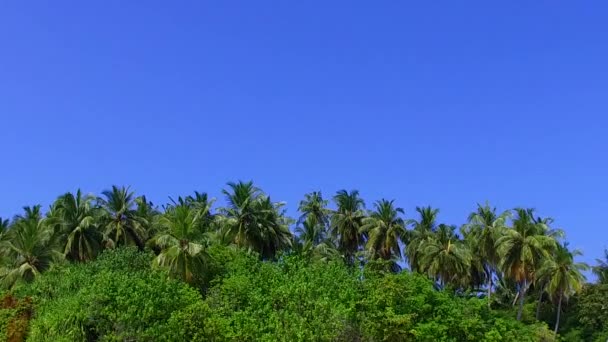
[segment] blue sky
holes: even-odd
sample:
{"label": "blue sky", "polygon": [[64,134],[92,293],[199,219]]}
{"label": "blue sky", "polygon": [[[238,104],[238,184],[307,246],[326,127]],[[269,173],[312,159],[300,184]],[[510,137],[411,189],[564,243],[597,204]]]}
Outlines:
{"label": "blue sky", "polygon": [[282,1],[181,1],[133,1],[35,2],[7,2],[0,5],[0,194],[0,216],[11,216],[28,204],[41,203],[46,206],[59,194],[79,188],[96,194],[114,184],[129,185],[158,203],[193,190],[206,191],[217,198],[226,181],[252,179],[275,199],[287,201],[292,215],[304,193],[319,189],[327,196],[342,188],[359,189],[369,205],[379,197],[394,198],[411,218],[416,205],[439,206],[441,221],[460,225],[477,202],[490,201],[501,209],[523,206],[537,207],[539,214],[555,217],[557,226],[565,228],[572,246],[584,249],[587,262],[599,257],[608,242],[608,228],[603,217],[608,210],[608,135],[608,46],[605,2],[515,1],[444,2]]}

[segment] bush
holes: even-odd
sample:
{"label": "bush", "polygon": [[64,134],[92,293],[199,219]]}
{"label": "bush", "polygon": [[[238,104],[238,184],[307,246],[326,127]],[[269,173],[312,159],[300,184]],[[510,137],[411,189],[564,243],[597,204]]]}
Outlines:
{"label": "bush", "polygon": [[143,341],[152,340],[164,330],[164,326],[174,312],[187,308],[193,303],[203,301],[199,293],[185,284],[169,278],[165,273],[151,270],[149,266],[151,256],[132,249],[119,249],[105,252],[97,261],[80,265],[72,265],[49,272],[30,285],[17,290],[20,294],[28,294],[33,297],[37,306],[36,314],[31,322],[29,340],[34,341],[71,341],[94,340],[114,341],[133,340]]}
{"label": "bush", "polygon": [[367,278],[364,282],[364,291],[361,298],[362,304],[359,318],[364,341],[523,341],[538,342],[551,335],[549,341],[553,340],[551,332],[543,325],[525,325],[509,317],[502,317],[499,312],[489,311],[486,301],[475,298],[462,298],[452,295],[446,291],[435,291],[432,282],[419,274],[401,273]]}
{"label": "bush", "polygon": [[228,266],[229,271],[224,278],[215,282],[205,301],[212,312],[205,324],[221,330],[217,332],[219,340],[246,341],[336,341],[348,334],[356,317],[357,279],[341,264],[315,263],[308,265],[302,260],[292,257],[287,257],[277,263],[260,262],[254,257],[243,256]]}
{"label": "bush", "polygon": [[403,272],[395,275],[383,267],[368,267],[363,272],[347,267],[341,262],[308,261],[296,256],[283,256],[276,262],[262,262],[255,256],[230,248],[215,246],[209,250],[210,260],[208,273],[202,278],[205,298],[195,289],[179,280],[171,279],[165,272],[152,270],[150,266],[153,255],[128,248],[106,251],[95,261],[83,264],[65,264],[46,273],[33,282],[15,289],[10,303],[0,308],[0,321],[3,336],[24,337],[33,302],[36,311],[29,323],[29,341],[308,341],[529,341],[553,341],[553,334],[542,324],[525,324],[515,321],[513,312],[490,311],[483,299],[458,297],[449,291],[437,291],[432,282],[420,275]]}

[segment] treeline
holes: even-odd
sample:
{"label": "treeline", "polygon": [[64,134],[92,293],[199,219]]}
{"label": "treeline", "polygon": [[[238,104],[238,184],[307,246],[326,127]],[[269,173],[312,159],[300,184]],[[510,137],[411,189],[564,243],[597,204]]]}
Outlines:
{"label": "treeline", "polygon": [[[52,335],[54,340],[156,340],[198,340],[366,340],[418,341],[435,340],[552,340],[560,333],[566,340],[604,341],[608,336],[608,254],[593,267],[600,284],[586,284],[583,272],[591,267],[574,260],[581,252],[569,248],[563,231],[552,226],[553,219],[535,215],[534,209],[520,208],[499,212],[488,204],[478,206],[460,227],[439,222],[437,208],[417,207],[415,218],[407,218],[394,201],[380,199],[368,209],[357,191],[340,190],[329,201],[319,192],[307,193],[299,206],[300,217],[293,219],[286,216],[284,203],[274,201],[251,182],[229,183],[223,191],[226,203],[219,207],[203,192],[171,200],[159,207],[125,187],[113,187],[98,197],[77,192],[63,194],[44,213],[39,206],[28,207],[10,220],[0,219],[0,280],[7,291],[0,311],[1,335],[41,340]],[[150,316],[137,324],[127,315],[137,308],[148,308]],[[182,302],[167,303],[182,295],[187,298]],[[470,322],[469,329],[457,327],[460,322]],[[543,324],[552,324],[553,332],[549,333]],[[125,250],[129,245],[141,251]]]}

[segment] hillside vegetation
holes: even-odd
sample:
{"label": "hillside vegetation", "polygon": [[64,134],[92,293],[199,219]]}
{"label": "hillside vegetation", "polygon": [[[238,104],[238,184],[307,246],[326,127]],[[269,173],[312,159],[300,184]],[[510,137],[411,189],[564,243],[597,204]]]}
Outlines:
{"label": "hillside vegetation", "polygon": [[[199,191],[158,207],[126,187],[114,186],[97,197],[79,192],[62,194],[45,212],[40,206],[28,207],[10,220],[0,218],[0,280],[4,290],[0,304],[0,338],[9,341],[512,341],[607,341],[608,329],[608,253],[592,267],[575,260],[582,252],[570,249],[563,230],[554,227],[552,218],[538,217],[533,209],[517,208],[500,212],[488,204],[478,205],[460,226],[441,223],[438,208],[418,207],[409,215],[392,200],[381,199],[368,206],[357,191],[339,191],[328,201],[319,191],[304,195],[297,218],[286,217],[284,203],[274,201],[251,182],[229,183],[223,191],[225,202],[220,205]],[[597,284],[588,283],[583,275],[588,268],[597,274]]]}

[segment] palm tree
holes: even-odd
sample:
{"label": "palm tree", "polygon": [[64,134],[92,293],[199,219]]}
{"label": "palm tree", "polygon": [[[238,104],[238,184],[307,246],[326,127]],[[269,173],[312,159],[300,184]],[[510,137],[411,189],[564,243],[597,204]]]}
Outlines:
{"label": "palm tree", "polygon": [[90,195],[83,195],[79,188],[75,195],[69,192],[59,197],[55,203],[54,208],[55,214],[53,214],[58,220],[60,227],[60,233],[65,242],[64,255],[72,260],[79,261],[92,260],[99,252],[102,235],[98,229],[97,222],[97,218],[99,211],[93,205],[94,196]]}
{"label": "palm tree", "polygon": [[506,211],[498,215],[495,208],[490,207],[487,203],[483,206],[478,204],[477,211],[470,214],[468,220],[468,224],[463,227],[463,235],[467,236],[466,240],[472,248],[472,252],[476,260],[475,264],[481,263],[485,274],[484,277],[486,279],[488,306],[491,306],[491,296],[493,284],[493,276],[496,270],[498,262],[498,257],[495,245],[500,234],[506,227],[506,223],[511,215],[511,211]]}
{"label": "palm tree", "polygon": [[258,251],[264,259],[273,259],[279,251],[288,249],[292,247],[293,237],[289,227],[294,221],[287,217],[284,208],[285,202],[272,202],[269,196],[263,195],[256,202],[254,208],[259,214],[258,218],[259,246],[262,248]]}
{"label": "palm tree", "polygon": [[562,301],[567,301],[570,296],[580,291],[585,281],[585,277],[581,272],[590,269],[585,263],[578,263],[574,261],[574,257],[582,255],[581,251],[575,250],[571,252],[567,249],[567,244],[558,246],[552,257],[545,259],[538,271],[538,278],[542,279],[546,282],[543,290],[546,290],[554,301],[557,301],[557,314],[554,332],[556,335],[559,328]]}
{"label": "palm tree", "polygon": [[365,216],[364,209],[364,202],[357,190],[352,190],[350,193],[345,190],[341,190],[333,197],[337,205],[337,209],[331,218],[331,225],[332,233],[337,240],[339,249],[346,261],[350,265],[354,265],[355,254],[359,248],[365,241],[366,234],[360,231],[363,224],[363,220]]}
{"label": "palm tree", "polygon": [[312,245],[317,245],[324,241],[326,237],[324,230],[321,225],[314,216],[309,216],[295,228],[295,232],[297,237],[297,241],[303,243],[308,242]]}
{"label": "palm tree", "polygon": [[404,215],[404,209],[394,206],[394,200],[390,201],[383,199],[374,203],[374,209],[369,216],[363,219],[363,224],[361,231],[367,233],[368,237],[366,248],[373,259],[380,258],[384,260],[391,260],[395,257],[401,258],[401,248],[399,243],[405,236],[406,232],[404,220],[399,215]]}
{"label": "palm tree", "polygon": [[608,250],[607,248],[604,252],[604,260],[599,259],[595,259],[598,264],[598,265],[593,267],[593,272],[597,275],[599,283],[604,284],[608,283]]}
{"label": "palm tree", "polygon": [[10,224],[10,221],[7,219],[3,219],[1,216],[0,218],[0,231],[3,233],[7,232],[9,228]]}
{"label": "palm tree", "polygon": [[58,249],[56,237],[52,228],[46,224],[42,217],[40,206],[24,207],[25,214],[20,216],[16,216],[8,237],[4,244],[5,253],[8,259],[8,264],[0,270],[0,276],[5,287],[9,288],[19,281],[31,281],[36,277],[51,267],[52,262],[61,258],[62,256]]}
{"label": "palm tree", "polygon": [[203,210],[197,210],[185,205],[173,206],[160,217],[159,222],[160,231],[153,237],[150,243],[160,249],[160,252],[154,260],[153,266],[167,269],[172,275],[188,283],[192,283],[197,279],[203,276],[206,267],[208,256],[205,250],[205,239],[204,233],[200,228],[200,221],[204,219],[206,212]]}
{"label": "palm tree", "polygon": [[330,211],[327,209],[328,201],[323,199],[321,191],[316,191],[311,193],[305,194],[305,199],[300,202],[298,209],[298,211],[302,213],[300,217],[297,222],[297,225],[299,225],[303,222],[309,217],[313,217],[317,222],[325,227],[329,226],[329,217]]}
{"label": "palm tree", "polygon": [[98,198],[98,201],[104,212],[101,220],[105,233],[104,233],[106,241],[109,246],[115,246],[121,244],[126,245],[133,242],[140,250],[144,250],[144,242],[146,238],[146,232],[145,228],[148,222],[137,215],[135,196],[128,187],[122,187],[112,186],[111,190],[102,191],[103,198]]}
{"label": "palm tree", "polygon": [[210,199],[207,193],[195,191],[193,195],[186,196],[185,198],[181,197],[181,196],[176,200],[171,199],[172,203],[165,206],[165,210],[169,210],[171,208],[175,206],[186,206],[196,211],[200,211],[202,215],[198,221],[199,226],[198,229],[205,232],[210,230],[213,225],[215,218],[211,211],[212,206],[215,201],[214,197]]}
{"label": "palm tree", "polygon": [[143,231],[147,232],[147,236],[153,236],[155,232],[155,221],[159,218],[161,213],[157,206],[156,206],[144,196],[136,197],[134,201],[136,205],[135,212],[135,216]]}
{"label": "palm tree", "polygon": [[324,261],[337,258],[339,254],[332,241],[325,235],[325,231],[321,225],[314,216],[308,216],[300,225],[296,227],[295,231],[297,235],[294,247],[294,252],[307,258]]}
{"label": "palm tree", "polygon": [[499,266],[505,275],[513,279],[518,285],[518,289],[519,307],[516,319],[521,320],[523,309],[524,297],[528,287],[534,280],[535,269],[542,259],[548,256],[555,248],[556,242],[553,237],[546,235],[547,231],[546,225],[541,223],[537,223],[533,218],[534,209],[530,209],[516,208],[517,217],[513,222],[513,228],[503,230],[503,234],[496,240],[497,251],[500,258]]}
{"label": "palm tree", "polygon": [[229,206],[220,209],[226,218],[222,220],[224,235],[237,246],[259,253],[262,258],[273,258],[277,251],[291,247],[292,235],[289,229],[289,220],[285,215],[282,203],[273,203],[268,196],[264,195],[261,190],[254,186],[252,182],[241,182],[228,184],[229,189],[223,190]]}
{"label": "palm tree", "polygon": [[4,219],[0,217],[0,265],[4,264],[8,261],[6,255],[7,255],[6,248],[6,241],[9,237],[9,233],[11,225],[11,223],[9,219]]}
{"label": "palm tree", "polygon": [[407,258],[412,272],[421,272],[420,263],[421,244],[430,237],[436,228],[436,221],[439,210],[428,206],[426,207],[416,207],[416,211],[420,216],[419,221],[412,220],[407,223],[413,224],[413,230],[408,230],[403,240],[404,244],[406,245],[405,252]]}
{"label": "palm tree", "polygon": [[420,247],[421,251],[420,256],[420,269],[433,279],[440,282],[442,288],[448,283],[459,284],[463,276],[466,277],[470,268],[471,256],[469,251],[466,246],[458,237],[455,233],[456,227],[443,224],[440,224],[436,231],[427,239],[421,243]]}
{"label": "palm tree", "polygon": [[1,216],[0,219],[0,246],[1,248],[2,243],[6,238],[8,234],[10,227],[10,220],[8,219],[3,219]]}
{"label": "palm tree", "polygon": [[[464,244],[470,253],[471,257],[470,267],[467,274],[461,276],[461,286],[470,287],[474,290],[481,290],[482,287],[487,285],[490,281],[488,279],[489,275],[486,260],[481,257],[480,248],[480,243],[478,239],[478,236],[475,231],[468,228],[465,224],[461,229],[462,239]],[[491,307],[491,303],[488,298],[488,307]],[[487,292],[487,289],[483,290]]]}

